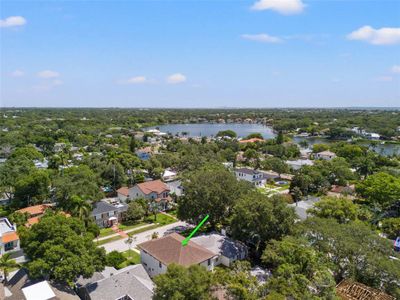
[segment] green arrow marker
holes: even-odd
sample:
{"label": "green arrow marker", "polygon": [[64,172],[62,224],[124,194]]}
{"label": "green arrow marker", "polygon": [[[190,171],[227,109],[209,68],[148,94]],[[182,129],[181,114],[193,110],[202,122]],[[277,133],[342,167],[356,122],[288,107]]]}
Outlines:
{"label": "green arrow marker", "polygon": [[182,241],[182,246],[186,246],[191,238],[197,231],[205,222],[209,217],[209,215],[206,215],[204,218],[190,234],[189,236]]}

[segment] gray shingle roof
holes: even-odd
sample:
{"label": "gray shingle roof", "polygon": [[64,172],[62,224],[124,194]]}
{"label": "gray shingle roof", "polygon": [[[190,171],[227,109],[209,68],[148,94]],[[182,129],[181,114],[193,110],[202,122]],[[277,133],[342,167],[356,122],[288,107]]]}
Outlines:
{"label": "gray shingle roof", "polygon": [[95,202],[93,205],[93,209],[91,213],[92,217],[94,215],[98,215],[100,214],[119,210],[114,206],[112,205],[102,201],[98,201],[100,202]]}
{"label": "gray shingle roof", "polygon": [[92,300],[114,300],[124,296],[129,295],[132,299],[151,300],[153,293],[153,283],[145,270],[141,264],[129,266],[118,271],[111,276],[92,283],[86,286],[86,288]]}
{"label": "gray shingle roof", "polygon": [[237,241],[231,239],[221,234],[214,233],[212,234],[203,235],[196,237],[192,238],[192,241],[197,244],[202,246],[207,249],[215,253],[220,254],[230,259],[238,259],[243,255],[247,256],[247,247],[243,244]]}

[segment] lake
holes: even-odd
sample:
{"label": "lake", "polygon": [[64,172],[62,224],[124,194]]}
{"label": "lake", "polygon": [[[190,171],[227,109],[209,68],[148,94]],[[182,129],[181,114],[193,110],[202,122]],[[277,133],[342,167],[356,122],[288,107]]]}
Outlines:
{"label": "lake", "polygon": [[[230,130],[235,131],[238,136],[243,138],[252,133],[261,133],[265,139],[273,138],[276,136],[272,128],[261,124],[254,124],[232,123],[228,124],[206,123],[200,124],[169,124],[145,128],[145,130],[158,128],[162,132],[181,135],[185,132],[187,137],[197,137],[208,136],[206,137],[215,136],[219,131]],[[378,143],[375,147],[370,147],[370,149],[378,153],[386,156],[396,154],[400,154],[400,144],[388,144],[390,143],[382,144]],[[306,140],[311,145],[318,143],[322,143],[329,144],[331,141],[321,138],[315,138],[293,137],[294,142],[298,143],[302,140]],[[368,142],[364,143],[364,145],[369,146]]]}
{"label": "lake", "polygon": [[169,124],[146,128],[146,130],[151,129],[157,128],[162,132],[170,133],[174,135],[179,134],[180,136],[184,132],[186,132],[188,137],[197,137],[208,136],[206,137],[215,136],[219,131],[230,130],[234,130],[239,137],[245,137],[252,133],[261,133],[265,139],[275,138],[275,135],[271,127],[265,126],[261,124],[250,124],[234,123],[226,124],[206,123],[201,124]]}

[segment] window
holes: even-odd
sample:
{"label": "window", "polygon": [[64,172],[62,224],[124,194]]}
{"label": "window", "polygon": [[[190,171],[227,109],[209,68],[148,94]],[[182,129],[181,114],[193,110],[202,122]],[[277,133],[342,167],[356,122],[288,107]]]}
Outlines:
{"label": "window", "polygon": [[4,247],[5,251],[8,251],[13,249],[14,247],[14,246],[13,242],[9,242],[5,244]]}
{"label": "window", "polygon": [[208,259],[208,263],[207,261],[209,267],[211,264],[211,259]]}
{"label": "window", "polygon": [[159,264],[159,268],[162,268],[162,265],[160,261]]}

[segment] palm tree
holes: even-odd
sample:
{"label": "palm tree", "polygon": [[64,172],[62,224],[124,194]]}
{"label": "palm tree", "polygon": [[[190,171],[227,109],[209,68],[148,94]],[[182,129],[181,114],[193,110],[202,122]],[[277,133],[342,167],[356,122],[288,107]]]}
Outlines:
{"label": "palm tree", "polygon": [[7,277],[9,273],[9,270],[20,266],[19,265],[13,258],[12,260],[10,253],[6,253],[1,257],[0,258],[0,268],[2,271],[4,275],[4,282],[7,283]]}
{"label": "palm tree", "polygon": [[85,221],[89,218],[91,210],[92,210],[91,204],[89,202],[84,200],[78,196],[72,196],[71,199],[71,206],[70,211],[73,215],[77,217],[83,221]]}
{"label": "palm tree", "polygon": [[118,162],[117,157],[117,156],[116,152],[112,151],[110,151],[107,156],[107,164],[111,164],[113,168],[113,188],[114,192],[116,190],[115,186],[116,174],[116,163]]}

